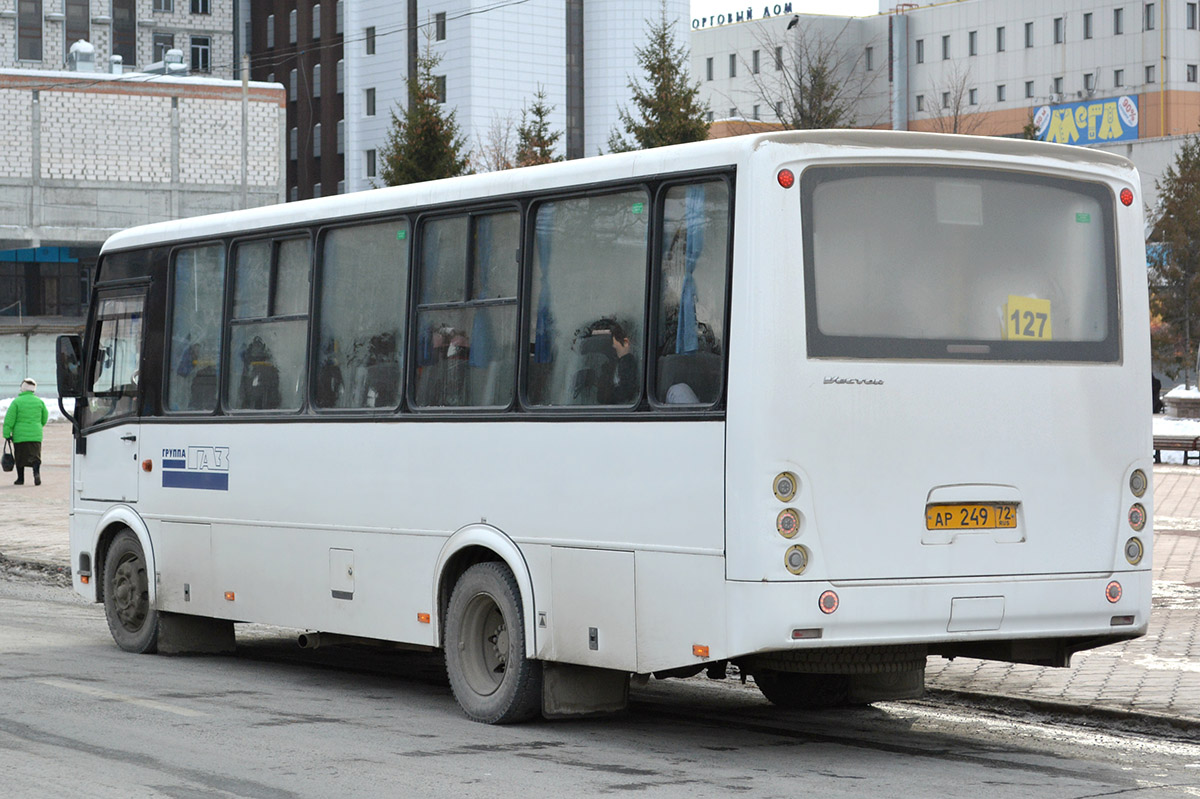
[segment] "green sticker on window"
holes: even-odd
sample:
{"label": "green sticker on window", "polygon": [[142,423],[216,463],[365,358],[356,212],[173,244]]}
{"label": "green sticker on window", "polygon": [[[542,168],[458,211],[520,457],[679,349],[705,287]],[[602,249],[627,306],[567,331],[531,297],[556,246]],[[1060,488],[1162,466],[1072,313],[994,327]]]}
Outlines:
{"label": "green sticker on window", "polygon": [[396,236],[397,240],[405,240],[407,236],[407,231],[402,229],[397,232]]}
{"label": "green sticker on window", "polygon": [[632,213],[637,214],[643,213],[644,209],[644,203],[639,202],[632,205],[631,209]]}
{"label": "green sticker on window", "polygon": [[1077,223],[1086,223],[1090,224],[1091,218],[1089,213],[1081,213],[1076,213],[1075,218]]}

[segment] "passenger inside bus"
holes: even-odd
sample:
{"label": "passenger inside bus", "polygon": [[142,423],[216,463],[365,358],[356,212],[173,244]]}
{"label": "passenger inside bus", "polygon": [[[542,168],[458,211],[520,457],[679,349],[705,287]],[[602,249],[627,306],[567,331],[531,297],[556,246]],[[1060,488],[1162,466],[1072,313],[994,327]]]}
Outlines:
{"label": "passenger inside bus", "polygon": [[640,390],[639,365],[629,337],[624,326],[612,318],[601,318],[577,332],[575,347],[580,359],[580,365],[575,374],[572,390],[573,404],[590,405],[628,405],[636,399]]}

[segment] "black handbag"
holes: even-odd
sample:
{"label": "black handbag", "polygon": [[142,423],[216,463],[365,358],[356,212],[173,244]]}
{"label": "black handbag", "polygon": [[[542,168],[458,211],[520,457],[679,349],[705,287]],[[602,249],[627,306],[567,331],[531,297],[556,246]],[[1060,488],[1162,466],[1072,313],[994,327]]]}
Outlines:
{"label": "black handbag", "polygon": [[15,466],[15,460],[13,452],[13,443],[11,439],[6,439],[2,456],[0,456],[0,468],[5,472],[12,472]]}

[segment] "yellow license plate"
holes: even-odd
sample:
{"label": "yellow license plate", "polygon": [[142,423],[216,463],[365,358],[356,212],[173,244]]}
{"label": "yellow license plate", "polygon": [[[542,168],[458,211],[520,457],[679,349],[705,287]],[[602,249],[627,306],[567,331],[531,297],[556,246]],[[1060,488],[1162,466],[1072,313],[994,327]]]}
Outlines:
{"label": "yellow license plate", "polygon": [[1013,528],[1017,527],[1016,503],[999,503],[951,504],[927,504],[926,513],[926,529],[931,530],[956,529],[984,529]]}

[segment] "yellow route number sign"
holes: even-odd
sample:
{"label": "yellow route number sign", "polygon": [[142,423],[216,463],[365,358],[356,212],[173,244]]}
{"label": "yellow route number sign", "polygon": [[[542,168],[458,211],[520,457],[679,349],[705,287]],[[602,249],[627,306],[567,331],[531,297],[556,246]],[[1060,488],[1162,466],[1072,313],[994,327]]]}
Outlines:
{"label": "yellow route number sign", "polygon": [[1047,299],[1039,299],[1014,295],[1009,295],[1005,310],[1005,340],[1031,340],[1048,341],[1052,340],[1051,301]]}

